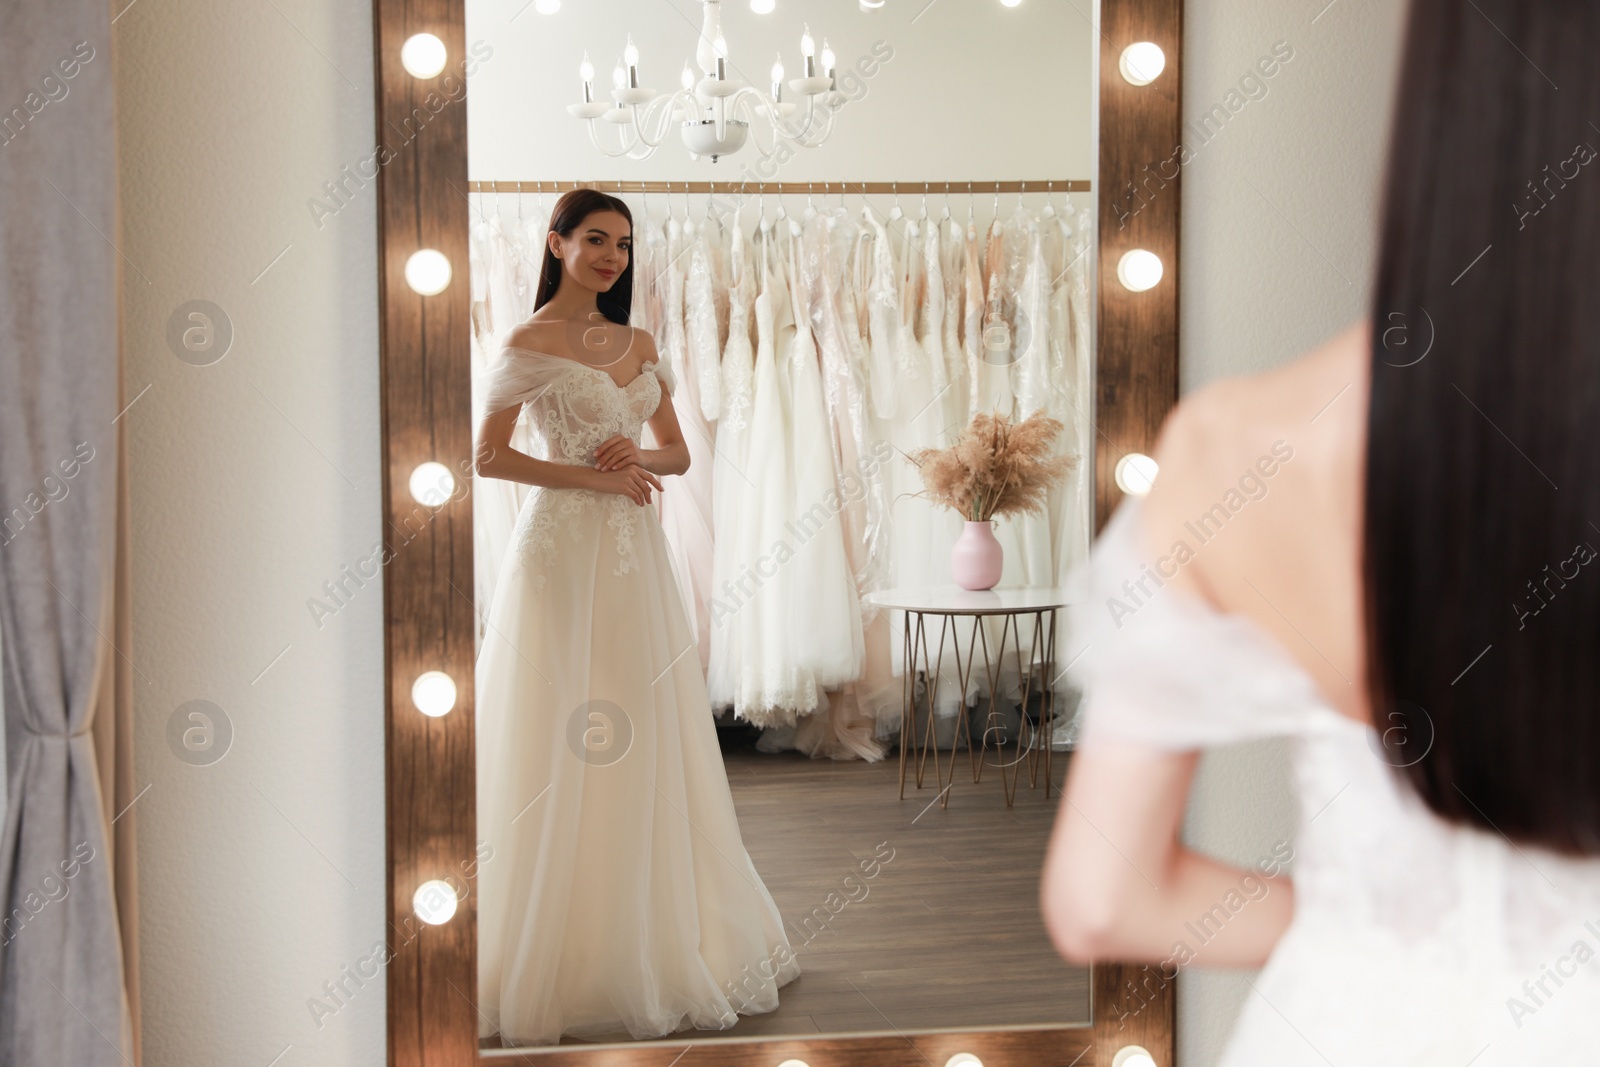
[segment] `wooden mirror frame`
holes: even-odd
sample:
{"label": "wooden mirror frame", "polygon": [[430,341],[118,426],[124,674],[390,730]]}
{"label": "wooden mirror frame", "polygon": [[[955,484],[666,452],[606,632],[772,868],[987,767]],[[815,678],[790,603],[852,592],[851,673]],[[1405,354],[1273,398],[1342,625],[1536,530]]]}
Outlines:
{"label": "wooden mirror frame", "polygon": [[[538,1053],[479,1049],[476,974],[474,665],[476,620],[470,463],[473,437],[469,348],[467,111],[460,83],[466,47],[463,0],[374,0],[377,142],[401,148],[378,157],[378,237],[384,536],[388,1061],[389,1067],[478,1067],[480,1062],[548,1067],[719,1067],[805,1058],[815,1067],[940,1067],[955,1051],[973,1051],[989,1067],[1110,1067],[1119,1047],[1140,1044],[1164,1067],[1174,1063],[1175,983],[1148,966],[1101,962],[1091,969],[1091,1024],[1080,1027],[773,1039],[667,1039],[622,1050],[557,1046]],[[1102,527],[1121,496],[1114,479],[1115,462],[1128,452],[1150,452],[1160,425],[1178,396],[1178,301],[1182,0],[1102,0],[1099,101],[1095,529]],[[454,917],[440,925],[424,925],[413,913],[414,890],[433,878],[469,886]],[[454,268],[450,285],[438,295],[419,296],[404,281],[406,259],[423,247],[442,251]],[[443,463],[455,474],[458,492],[437,510],[417,504],[408,491],[412,470],[428,460]],[[423,31],[443,40],[451,60],[434,79],[415,79],[399,62],[402,43]],[[1133,87],[1118,73],[1121,49],[1139,40],[1158,43],[1167,57],[1165,72],[1148,86]],[[436,669],[453,677],[458,695],[454,709],[437,719],[418,712],[410,697],[417,676]],[[1132,247],[1154,251],[1166,266],[1160,284],[1140,294],[1117,283],[1117,260]]]}

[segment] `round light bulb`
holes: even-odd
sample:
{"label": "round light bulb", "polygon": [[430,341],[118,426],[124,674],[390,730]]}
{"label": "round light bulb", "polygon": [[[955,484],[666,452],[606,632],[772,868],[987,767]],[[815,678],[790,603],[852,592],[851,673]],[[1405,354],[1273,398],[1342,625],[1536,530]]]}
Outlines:
{"label": "round light bulb", "polygon": [[1161,281],[1164,269],[1161,259],[1154,253],[1144,249],[1134,249],[1125,253],[1119,260],[1117,268],[1117,278],[1126,289],[1135,292],[1141,292],[1152,288]]}
{"label": "round light bulb", "polygon": [[560,10],[561,0],[536,0],[535,7],[537,13],[546,15],[555,13]]}
{"label": "round light bulb", "polygon": [[456,684],[449,675],[440,671],[428,671],[419,676],[412,686],[412,699],[415,706],[425,715],[436,718],[444,715],[453,709],[457,696]]}
{"label": "round light bulb", "polygon": [[404,274],[407,284],[419,295],[430,296],[442,292],[450,283],[452,271],[448,258],[441,252],[431,248],[418,250],[410,256],[405,265]]}
{"label": "round light bulb", "polygon": [[439,507],[449,500],[454,491],[455,481],[450,469],[441,463],[429,461],[418,465],[413,471],[409,479],[409,489],[415,501],[430,507]]}
{"label": "round light bulb", "polygon": [[1153,42],[1141,41],[1130,45],[1122,52],[1119,61],[1119,72],[1128,83],[1135,86],[1144,86],[1154,81],[1164,71],[1165,57],[1163,50]]}
{"label": "round light bulb", "polygon": [[779,1067],[809,1067],[807,1061],[791,1058],[780,1062]]}
{"label": "round light bulb", "polygon": [[775,5],[774,0],[750,0],[750,7],[752,11],[757,14],[770,14],[774,9]]}
{"label": "round light bulb", "polygon": [[454,888],[447,882],[435,879],[424,883],[418,887],[413,896],[413,908],[418,918],[432,925],[440,925],[448,921],[455,913],[458,901]]}
{"label": "round light bulb", "polygon": [[1021,0],[1001,0],[1002,5],[1011,8],[1015,8],[1020,4]]}
{"label": "round light bulb", "polygon": [[420,79],[431,79],[444,69],[447,59],[447,50],[441,39],[430,33],[418,33],[407,39],[402,46],[400,56],[403,67],[413,76]]}
{"label": "round light bulb", "polygon": [[630,33],[627,38],[624,54],[625,63],[629,66],[636,66],[638,62],[639,54],[637,49],[633,42]]}
{"label": "round light bulb", "polygon": [[580,67],[580,79],[586,82],[592,81],[594,77],[594,67],[587,52],[585,52]]}
{"label": "round light bulb", "polygon": [[810,34],[807,25],[803,33],[801,43],[801,48],[803,56],[810,58],[814,56],[815,52],[814,40]]}
{"label": "round light bulb", "polygon": [[1148,493],[1158,472],[1158,464],[1150,456],[1140,453],[1128,453],[1118,460],[1114,469],[1114,479],[1118,487],[1126,494],[1134,496],[1143,496]]}
{"label": "round light bulb", "polygon": [[1154,1058],[1147,1050],[1140,1046],[1130,1045],[1119,1049],[1113,1058],[1113,1067],[1157,1067]]}
{"label": "round light bulb", "polygon": [[982,1060],[974,1054],[966,1052],[962,1052],[954,1055],[946,1061],[945,1067],[983,1067]]}

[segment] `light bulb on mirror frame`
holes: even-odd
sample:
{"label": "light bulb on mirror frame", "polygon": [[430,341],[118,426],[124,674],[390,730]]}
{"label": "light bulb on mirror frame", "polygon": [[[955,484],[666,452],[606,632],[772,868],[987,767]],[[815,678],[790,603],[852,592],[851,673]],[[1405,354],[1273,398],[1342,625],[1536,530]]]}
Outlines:
{"label": "light bulb on mirror frame", "polygon": [[545,15],[553,14],[559,11],[561,6],[561,0],[535,0],[535,9],[537,13]]}
{"label": "light bulb on mirror frame", "polygon": [[413,253],[405,263],[404,276],[408,286],[421,296],[432,296],[444,291],[449,285],[452,275],[450,261],[442,252],[431,248],[424,248]]}
{"label": "light bulb on mirror frame", "polygon": [[1151,289],[1161,281],[1164,271],[1164,266],[1159,256],[1145,249],[1137,248],[1128,251],[1120,257],[1117,267],[1117,277],[1122,286],[1132,292],[1142,292]]}
{"label": "light bulb on mirror frame", "polygon": [[418,918],[431,925],[441,925],[449,921],[457,910],[458,899],[455,889],[446,881],[435,879],[422,883],[414,892],[412,900],[413,909]]}
{"label": "light bulb on mirror frame", "polygon": [[960,1052],[950,1057],[945,1063],[944,1067],[983,1067],[983,1062],[977,1055],[967,1052]]}
{"label": "light bulb on mirror frame", "polygon": [[440,38],[430,33],[417,33],[408,38],[401,48],[400,57],[403,67],[414,77],[424,80],[433,78],[444,69],[447,59],[446,47]]}
{"label": "light bulb on mirror frame", "polygon": [[1119,72],[1128,83],[1136,87],[1150,84],[1163,72],[1165,65],[1165,55],[1163,50],[1153,42],[1141,41],[1130,45],[1122,51],[1118,64]]}
{"label": "light bulb on mirror frame", "polygon": [[413,684],[411,693],[414,706],[425,715],[431,718],[439,718],[451,711],[455,705],[457,697],[457,688],[451,676],[442,671],[430,670],[420,675]]}
{"label": "light bulb on mirror frame", "polygon": [[1112,1062],[1112,1067],[1157,1067],[1153,1056],[1143,1047],[1135,1045],[1130,1045],[1120,1048],[1116,1053]]}
{"label": "light bulb on mirror frame", "polygon": [[753,13],[758,14],[771,14],[775,7],[775,0],[750,0],[750,7]]}
{"label": "light bulb on mirror frame", "polygon": [[1143,497],[1148,493],[1159,471],[1158,465],[1154,459],[1142,453],[1130,452],[1118,459],[1114,469],[1114,481],[1124,494]]}
{"label": "light bulb on mirror frame", "polygon": [[408,486],[413,499],[426,506],[436,508],[448,502],[455,488],[454,476],[447,466],[434,461],[418,464],[409,477]]}

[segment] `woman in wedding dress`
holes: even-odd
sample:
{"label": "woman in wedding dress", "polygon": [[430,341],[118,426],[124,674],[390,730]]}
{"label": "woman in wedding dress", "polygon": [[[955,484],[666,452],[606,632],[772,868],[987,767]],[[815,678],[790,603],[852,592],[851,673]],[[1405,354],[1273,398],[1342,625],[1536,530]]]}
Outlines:
{"label": "woman in wedding dress", "polygon": [[[1126,498],[1095,546],[1070,610],[1084,718],[1047,862],[1042,904],[1054,942],[1069,956],[1152,961],[1149,983],[1170,981],[1185,965],[1260,967],[1218,1067],[1592,1065],[1600,994],[1600,577],[1589,565],[1600,553],[1600,370],[1597,365],[1600,181],[1578,169],[1600,155],[1586,133],[1600,78],[1586,45],[1600,37],[1600,6],[1532,0],[1413,0],[1402,56],[1370,314],[1303,358],[1262,374],[1217,383],[1185,398],[1165,424],[1154,452],[1161,471],[1148,496]],[[1295,833],[1247,868],[1222,863],[1181,843],[1185,800],[1201,749],[1271,736],[1290,738],[1299,813]],[[1565,181],[1518,195],[1541,166]],[[1225,537],[1194,529],[1222,520]]]}
{"label": "woman in wedding dress", "polygon": [[[662,477],[687,470],[689,454],[669,399],[675,384],[649,334],[626,325],[631,297],[631,216],[622,201],[590,189],[567,193],[553,209],[535,313],[512,333],[490,373],[476,445],[478,472],[530,485],[492,599],[477,667],[478,835],[493,852],[478,871],[480,1032],[510,1046],[555,1044],[564,1034],[582,1038],[659,1037],[683,1028],[722,1029],[778,1006],[778,989],[800,973],[775,905],[743,846],[695,646],[653,501]],[[526,410],[541,456],[510,450],[512,428]],[[638,447],[646,421],[659,448]]]}

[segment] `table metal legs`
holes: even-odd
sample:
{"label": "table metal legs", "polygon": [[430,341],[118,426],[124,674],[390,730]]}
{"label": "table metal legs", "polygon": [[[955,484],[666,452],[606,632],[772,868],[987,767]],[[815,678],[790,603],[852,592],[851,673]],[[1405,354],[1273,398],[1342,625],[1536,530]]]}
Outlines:
{"label": "table metal legs", "polygon": [[[1022,760],[1027,759],[1031,788],[1037,788],[1041,746],[1046,800],[1051,799],[1056,620],[1057,609],[1003,613],[999,647],[991,652],[982,616],[937,615],[941,620],[937,653],[930,664],[926,626],[927,612],[904,611],[902,731],[900,742],[900,797],[904,800],[907,760],[912,760],[916,788],[922,787],[927,757],[931,751],[941,807],[947,807],[956,771],[956,751],[965,742],[974,783],[980,782],[991,731],[1002,735],[996,739],[997,753],[1004,739],[999,692],[1008,634],[1019,664],[1021,691],[1021,718],[1015,758],[999,765],[1007,808],[1013,806]],[[955,738],[949,760],[950,776],[947,783],[941,768],[934,725],[946,637],[951,639],[962,700],[955,722]],[[980,747],[974,751],[970,742],[965,693],[981,642],[989,695]],[[954,628],[958,616],[974,619],[965,662]],[[1028,656],[1021,655],[1019,618],[1022,614],[1035,617]],[[1039,707],[1038,722],[1030,718],[1030,705],[1037,690]],[[924,681],[922,700],[917,699],[918,678]]]}

